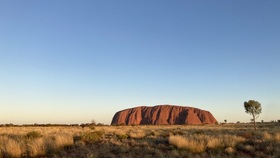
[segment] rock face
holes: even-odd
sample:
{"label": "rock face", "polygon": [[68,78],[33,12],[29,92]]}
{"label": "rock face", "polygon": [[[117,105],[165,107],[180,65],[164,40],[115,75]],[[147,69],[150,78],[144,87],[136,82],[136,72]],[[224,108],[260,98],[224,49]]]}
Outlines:
{"label": "rock face", "polygon": [[143,106],[127,109],[117,112],[114,116],[112,120],[111,125],[121,125],[119,124],[128,125],[160,125],[183,124],[215,124],[217,121],[209,111],[202,110],[197,108],[183,106],[165,105],[158,105],[151,107]]}

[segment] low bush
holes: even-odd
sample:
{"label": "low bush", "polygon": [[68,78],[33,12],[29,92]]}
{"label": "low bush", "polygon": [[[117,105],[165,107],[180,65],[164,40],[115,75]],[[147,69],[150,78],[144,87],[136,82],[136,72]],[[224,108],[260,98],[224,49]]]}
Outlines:
{"label": "low bush", "polygon": [[123,139],[127,139],[128,137],[128,135],[127,134],[123,134],[121,135],[116,135],[118,139],[122,140]]}
{"label": "low bush", "polygon": [[101,139],[105,133],[104,131],[96,131],[94,132],[89,132],[85,133],[81,136],[81,140],[86,143],[92,143],[97,141]]}
{"label": "low bush", "polygon": [[88,127],[92,130],[95,130],[95,126],[91,125]]}
{"label": "low bush", "polygon": [[29,132],[24,136],[29,139],[34,139],[39,138],[43,136],[40,132],[34,131],[30,131],[32,132]]}

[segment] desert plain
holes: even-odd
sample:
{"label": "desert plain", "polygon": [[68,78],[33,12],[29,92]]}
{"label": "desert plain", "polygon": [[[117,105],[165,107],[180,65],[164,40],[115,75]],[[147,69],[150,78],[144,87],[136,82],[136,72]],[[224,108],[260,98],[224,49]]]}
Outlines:
{"label": "desert plain", "polygon": [[16,126],[8,127],[4,126],[0,127],[0,157],[91,157],[112,158],[117,157],[140,158],[168,158],[173,157],[177,158],[184,157],[249,157],[270,157],[272,158],[280,156],[280,122],[258,122],[256,132],[251,123],[222,123],[214,125],[209,125],[205,124],[201,125],[132,125],[128,126],[116,125],[91,125],[83,126],[77,125],[51,126],[53,125],[41,126],[36,125],[28,126]]}

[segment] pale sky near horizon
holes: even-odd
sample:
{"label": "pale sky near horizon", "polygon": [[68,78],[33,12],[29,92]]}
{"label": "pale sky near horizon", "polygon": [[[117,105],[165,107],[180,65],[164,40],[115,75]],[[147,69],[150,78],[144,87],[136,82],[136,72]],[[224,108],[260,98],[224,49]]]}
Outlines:
{"label": "pale sky near horizon", "polygon": [[9,123],[19,124],[36,123],[87,123],[93,119],[97,122],[109,124],[115,112],[135,106],[169,104],[195,107],[210,111],[220,123],[225,119],[229,122],[249,122],[251,116],[245,113],[243,102],[251,99],[259,101],[262,105],[263,111],[258,120],[263,120],[267,121],[280,119],[280,8],[280,1],[275,0],[267,1],[256,0],[244,1],[146,1],[92,1],[88,0],[78,1],[68,0],[52,1],[20,1],[0,1],[0,124]]}

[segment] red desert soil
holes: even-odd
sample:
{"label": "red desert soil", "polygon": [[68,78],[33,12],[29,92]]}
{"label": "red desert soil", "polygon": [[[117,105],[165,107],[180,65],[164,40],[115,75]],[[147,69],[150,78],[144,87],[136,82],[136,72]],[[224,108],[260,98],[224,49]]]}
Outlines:
{"label": "red desert soil", "polygon": [[184,106],[166,105],[159,105],[151,107],[143,106],[127,109],[117,112],[114,116],[112,120],[111,125],[159,125],[180,124],[215,124],[217,121],[209,111],[203,110],[197,108]]}

